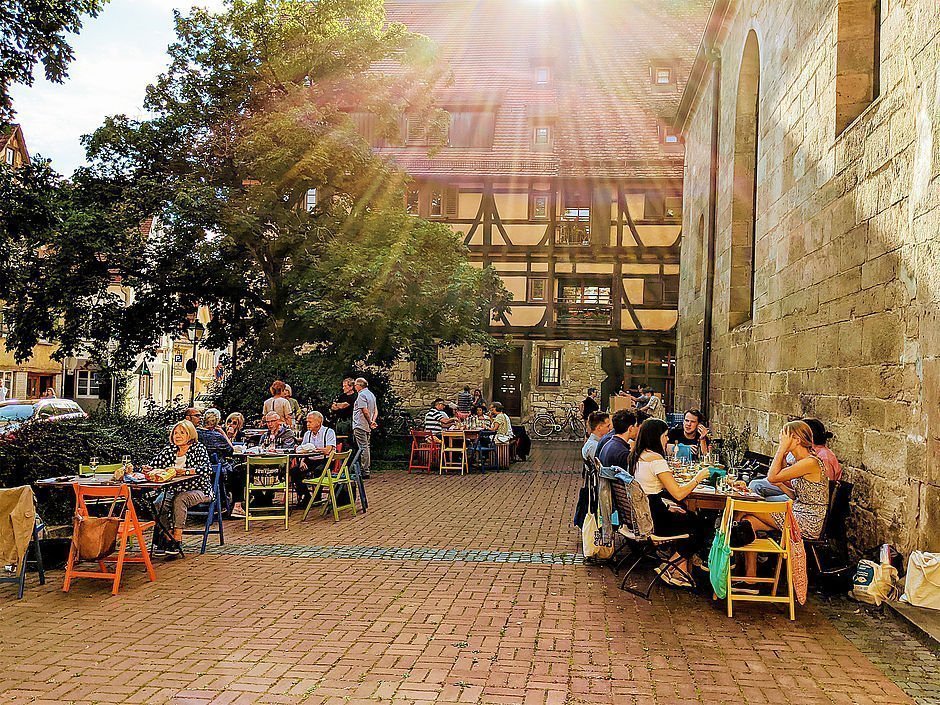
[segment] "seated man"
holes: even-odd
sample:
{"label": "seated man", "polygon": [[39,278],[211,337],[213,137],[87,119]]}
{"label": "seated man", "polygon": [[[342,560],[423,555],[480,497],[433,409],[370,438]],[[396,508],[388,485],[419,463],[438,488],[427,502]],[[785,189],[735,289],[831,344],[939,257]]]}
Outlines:
{"label": "seated man", "polygon": [[326,463],[336,447],[336,435],[334,431],[324,425],[324,417],[319,411],[310,411],[306,417],[306,431],[298,450],[307,453],[303,458],[295,459],[291,469],[291,479],[298,498],[299,507],[305,507],[310,498],[310,492],[308,486],[303,483],[304,479],[318,476],[322,473]]}
{"label": "seated man", "polygon": [[[703,456],[709,452],[709,442],[708,438],[709,430],[704,424],[705,419],[703,413],[696,409],[691,409],[685,412],[683,423],[674,427],[668,432],[667,449],[667,454],[671,455],[676,452],[686,457]],[[681,445],[684,448],[676,448]]]}
{"label": "seated man", "polygon": [[582,458],[587,462],[592,463],[600,440],[611,428],[610,416],[607,412],[593,411],[589,415],[587,420],[590,434],[587,439],[582,448]]}
{"label": "seated man", "polygon": [[424,424],[425,430],[436,436],[441,436],[443,429],[448,428],[456,422],[456,419],[450,417],[444,412],[445,400],[441,398],[437,398],[434,402],[431,409],[425,414]]}
{"label": "seated man", "polygon": [[284,423],[281,417],[277,412],[271,411],[264,415],[264,422],[267,428],[267,432],[262,438],[259,444],[261,448],[268,452],[274,452],[279,451],[292,452],[296,446],[296,439],[292,430],[288,425]]}
{"label": "seated man", "polygon": [[630,466],[628,459],[640,428],[640,423],[635,413],[627,410],[620,410],[615,413],[611,419],[614,434],[598,453],[601,464],[605,467],[619,467],[627,470]]}

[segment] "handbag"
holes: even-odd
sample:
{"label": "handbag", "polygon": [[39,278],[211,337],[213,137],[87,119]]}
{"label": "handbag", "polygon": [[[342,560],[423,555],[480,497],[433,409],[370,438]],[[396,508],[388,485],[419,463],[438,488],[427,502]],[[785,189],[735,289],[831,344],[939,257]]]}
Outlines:
{"label": "handbag", "polygon": [[117,537],[123,518],[113,516],[116,500],[111,505],[107,517],[93,517],[76,514],[74,518],[72,543],[78,561],[98,561],[112,554],[116,549]]}
{"label": "handbag", "polygon": [[921,551],[913,551],[909,558],[906,577],[905,590],[901,600],[916,606],[940,610],[940,553],[932,553]]}
{"label": "handbag", "polygon": [[808,579],[805,547],[799,526],[792,512],[792,508],[788,506],[787,510],[789,515],[790,525],[789,549],[790,553],[791,569],[794,590],[798,603],[803,606],[806,602],[808,587]]}
{"label": "handbag", "polygon": [[860,560],[853,581],[852,596],[859,601],[880,606],[882,602],[897,598],[896,590],[894,583],[898,576],[897,571],[894,567],[888,564],[880,564],[867,560]]}
{"label": "handbag", "polygon": [[739,548],[753,543],[756,539],[755,531],[749,522],[741,520],[731,522],[730,528],[728,533],[729,541],[730,548]]}
{"label": "handbag", "polygon": [[607,560],[613,555],[614,551],[613,545],[609,546],[604,546],[597,543],[598,526],[595,514],[589,512],[584,520],[582,528],[582,548],[584,557],[600,560]]}

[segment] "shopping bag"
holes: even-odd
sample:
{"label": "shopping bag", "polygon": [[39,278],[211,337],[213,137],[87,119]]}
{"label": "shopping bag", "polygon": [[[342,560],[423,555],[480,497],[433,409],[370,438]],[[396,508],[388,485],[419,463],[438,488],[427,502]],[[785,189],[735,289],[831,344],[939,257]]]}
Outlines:
{"label": "shopping bag", "polygon": [[804,605],[807,599],[808,581],[806,553],[799,526],[792,511],[792,507],[788,506],[787,510],[789,514],[790,524],[790,542],[789,546],[793,586],[796,598],[800,605]]}
{"label": "shopping bag", "polygon": [[709,578],[716,596],[720,599],[724,599],[727,595],[728,576],[730,569],[730,558],[731,550],[727,532],[723,530],[717,533],[713,541],[708,558]]}
{"label": "shopping bag", "polygon": [[584,520],[582,527],[582,544],[583,554],[585,558],[591,558],[597,560],[604,560],[608,559],[612,556],[614,551],[613,546],[604,546],[597,543],[598,526],[595,514],[589,512]]}
{"label": "shopping bag", "polygon": [[73,530],[73,541],[79,560],[86,561],[95,561],[100,560],[110,555],[115,551],[118,532],[122,521],[120,518],[111,516],[103,517],[94,517],[75,515]]}
{"label": "shopping bag", "polygon": [[910,556],[907,567],[905,590],[901,600],[915,606],[940,610],[940,553],[932,553],[921,551],[913,551]]}
{"label": "shopping bag", "polygon": [[891,599],[897,599],[897,590],[893,583],[898,577],[897,571],[893,566],[886,564],[880,564],[867,560],[861,560],[858,565],[853,581],[853,596],[859,601],[880,606],[882,602]]}

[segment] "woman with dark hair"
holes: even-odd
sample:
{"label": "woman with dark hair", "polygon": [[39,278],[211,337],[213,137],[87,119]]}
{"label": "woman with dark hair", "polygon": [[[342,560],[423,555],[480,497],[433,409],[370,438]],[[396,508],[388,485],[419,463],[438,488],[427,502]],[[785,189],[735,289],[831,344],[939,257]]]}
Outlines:
{"label": "woman with dark hair", "polygon": [[842,475],[842,468],[834,452],[828,448],[828,441],[833,438],[833,434],[827,430],[820,419],[809,417],[802,420],[811,428],[813,440],[813,449],[818,457],[822,460],[826,470],[826,474],[829,480],[836,481],[840,480]]}
{"label": "woman with dark hair", "polygon": [[681,558],[675,566],[661,573],[664,581],[676,587],[693,587],[685,576],[689,573],[688,560],[701,545],[702,523],[695,515],[678,506],[709,473],[702,469],[691,482],[679,485],[665,458],[665,446],[669,429],[665,421],[655,418],[648,418],[642,423],[633,449],[628,460],[628,470],[643,489],[648,498],[656,534],[664,536],[689,534],[690,538],[670,559],[674,561]]}
{"label": "woman with dark hair", "polygon": [[478,388],[473,390],[471,404],[471,413],[475,415],[478,408],[482,408],[484,412],[487,412],[487,405],[481,390]]}

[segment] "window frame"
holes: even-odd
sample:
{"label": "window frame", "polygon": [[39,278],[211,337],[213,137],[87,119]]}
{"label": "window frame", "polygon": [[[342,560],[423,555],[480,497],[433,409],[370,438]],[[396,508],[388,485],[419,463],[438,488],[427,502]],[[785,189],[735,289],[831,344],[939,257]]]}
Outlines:
{"label": "window frame", "polygon": [[[550,192],[538,191],[531,192],[530,207],[530,220],[546,221],[550,219],[551,196]],[[544,199],[544,215],[538,215],[538,202]]]}
{"label": "window frame", "polygon": [[[434,188],[429,191],[428,208],[428,217],[437,219],[445,217],[445,190],[442,188]],[[435,212],[435,201],[437,205],[437,212]]]}
{"label": "window frame", "polygon": [[[421,207],[421,191],[419,187],[414,187],[405,189],[405,211],[408,216],[420,217]],[[412,200],[414,207],[412,211]]]}
{"label": "window frame", "polygon": [[[531,277],[527,279],[527,301],[534,303],[547,303],[548,299],[548,281],[547,277]],[[535,288],[537,283],[541,285],[542,291],[541,297],[536,297]]]}
{"label": "window frame", "polygon": [[439,377],[442,370],[441,359],[441,346],[436,344],[435,349],[436,356],[434,359],[434,370],[433,375],[429,374],[431,368],[425,369],[420,367],[417,360],[413,361],[412,379],[415,384],[435,384],[439,382]]}
{"label": "window frame", "polygon": [[[537,148],[549,148],[552,144],[552,127],[549,125],[533,125],[532,140],[533,145]],[[545,131],[545,142],[539,141],[539,133]]]}
{"label": "window frame", "polygon": [[[672,86],[675,82],[675,72],[673,67],[663,64],[654,64],[651,68],[651,82],[658,87]],[[660,80],[660,74],[665,71],[667,80],[663,81]]]}
{"label": "window frame", "polygon": [[[563,353],[563,349],[559,347],[540,346],[538,350],[537,363],[537,386],[542,387],[561,387]],[[546,368],[545,363],[550,361],[552,357],[555,358],[555,363]],[[549,378],[545,376],[545,372],[554,373],[554,378]]]}
{"label": "window frame", "polygon": [[4,156],[4,162],[9,166],[15,166],[16,158],[16,150],[10,147],[5,147]]}
{"label": "window frame", "polygon": [[78,370],[75,374],[75,397],[89,399],[100,398],[100,379],[98,379],[98,372],[93,370]]}
{"label": "window frame", "polygon": [[[305,195],[305,208],[308,213],[312,212],[316,209],[318,201],[318,192],[316,188],[311,188],[306,190]],[[312,197],[312,204],[311,201],[311,195]]]}
{"label": "window frame", "polygon": [[[545,87],[552,85],[553,81],[553,72],[551,66],[544,64],[535,66],[534,71],[534,82],[536,86]],[[541,75],[543,71],[545,74],[545,80],[541,80]]]}

